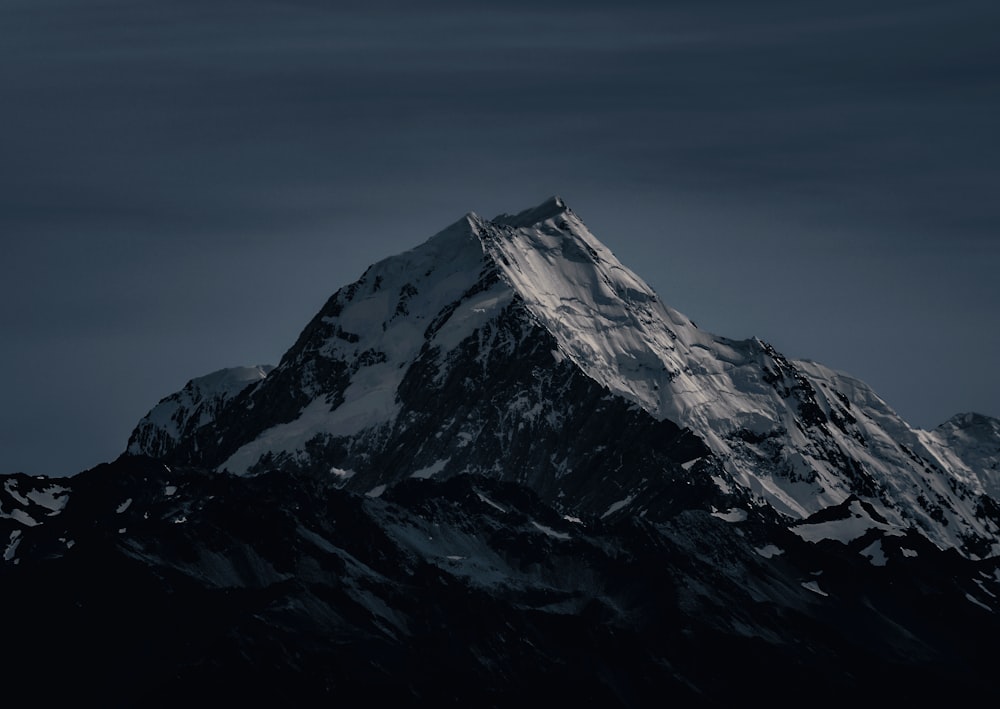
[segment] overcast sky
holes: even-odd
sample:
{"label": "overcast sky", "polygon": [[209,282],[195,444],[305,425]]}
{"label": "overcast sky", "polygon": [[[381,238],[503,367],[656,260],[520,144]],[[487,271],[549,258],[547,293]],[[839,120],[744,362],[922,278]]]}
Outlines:
{"label": "overcast sky", "polygon": [[0,472],[69,474],[118,456],[138,418],[189,379],[226,366],[276,362],[327,297],[375,261],[414,246],[466,213],[516,212],[558,193],[616,255],[704,329],[731,337],[760,336],[790,357],[814,359],[864,379],[913,426],[931,427],[964,410],[1000,416],[999,327],[1000,283],[1000,3],[989,2],[777,2],[327,2],[308,0],[5,0],[0,5],[0,367]]}

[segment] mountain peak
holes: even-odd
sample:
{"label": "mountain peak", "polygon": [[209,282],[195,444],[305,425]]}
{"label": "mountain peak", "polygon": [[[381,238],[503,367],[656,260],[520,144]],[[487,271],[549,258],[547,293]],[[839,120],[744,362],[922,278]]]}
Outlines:
{"label": "mountain peak", "polygon": [[490,221],[494,223],[517,228],[534,226],[547,220],[556,218],[571,211],[560,196],[555,195],[538,205],[513,215],[504,213],[496,216]]}

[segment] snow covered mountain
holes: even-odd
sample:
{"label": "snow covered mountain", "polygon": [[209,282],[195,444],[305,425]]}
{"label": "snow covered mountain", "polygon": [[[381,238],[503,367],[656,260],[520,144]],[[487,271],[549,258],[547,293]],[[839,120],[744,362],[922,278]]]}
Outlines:
{"label": "snow covered mountain", "polygon": [[866,384],[812,362],[789,360],[760,339],[734,341],[705,332],[667,305],[603,246],[563,202],[555,197],[532,210],[485,220],[471,213],[415,249],[375,264],[356,282],[335,292],[276,366],[245,367],[209,373],[159,402],[136,427],[121,458],[69,478],[0,476],[0,586],[8,613],[4,669],[22,685],[44,689],[46,701],[144,707],[200,702],[512,706],[529,696],[548,703],[635,707],[730,706],[792,696],[827,704],[864,698],[923,704],[932,697],[1000,702],[994,645],[1000,630],[1000,420],[962,413],[931,432],[910,428]]}
{"label": "snow covered mountain", "polygon": [[569,515],[662,514],[678,483],[714,486],[712,502],[743,516],[764,505],[794,522],[858,498],[895,534],[914,528],[934,543],[976,558],[1000,554],[1000,523],[995,502],[1000,435],[994,420],[964,427],[952,421],[932,433],[913,429],[864,383],[810,361],[790,361],[761,339],[732,340],[707,333],[669,306],[590,233],[578,216],[556,197],[535,208],[487,220],[471,213],[417,248],[373,265],[359,280],[334,294],[273,371],[235,391],[246,370],[237,370],[222,388],[200,379],[154,408],[132,433],[127,452],[239,474],[253,474],[276,468],[327,474],[347,489],[375,495],[404,479],[472,473],[526,484]]}

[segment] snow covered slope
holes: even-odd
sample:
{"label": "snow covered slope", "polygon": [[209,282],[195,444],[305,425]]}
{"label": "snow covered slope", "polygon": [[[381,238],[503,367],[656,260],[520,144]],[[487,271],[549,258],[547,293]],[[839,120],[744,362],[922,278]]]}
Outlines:
{"label": "snow covered slope", "polygon": [[965,476],[977,478],[984,491],[1000,501],[1000,420],[977,413],[963,413],[953,417],[930,432],[920,432],[921,440],[938,454],[948,468],[963,472]]}
{"label": "snow covered slope", "polygon": [[475,473],[525,483],[571,514],[651,514],[678,499],[679,485],[710,485],[735,519],[743,508],[765,504],[792,519],[802,519],[857,496],[892,528],[918,528],[930,541],[977,557],[999,553],[997,506],[985,493],[996,492],[996,428],[913,430],[862,382],[814,363],[790,361],[760,339],[736,341],[701,331],[685,316],[661,303],[653,291],[598,241],[558,197],[532,209],[487,220],[471,213],[417,248],[373,265],[357,282],[335,293],[272,373],[193,415],[193,402],[185,404],[182,431],[168,410],[152,411],[133,434],[128,451],[245,474],[284,468],[324,473],[351,489],[377,495],[403,478]]}
{"label": "snow covered slope", "polygon": [[[859,493],[881,504],[883,514],[901,527],[917,524],[939,542],[958,547],[990,539],[990,553],[998,552],[996,523],[979,519],[985,456],[972,457],[962,466],[951,464],[939,451],[949,447],[939,433],[937,447],[910,428],[864,383],[811,362],[790,362],[759,339],[736,342],[701,331],[686,317],[661,303],[653,291],[611,254],[557,198],[537,209],[473,226],[487,249],[539,322],[559,341],[560,350],[601,385],[638,404],[657,418],[673,420],[699,434],[738,480],[781,512],[800,518]],[[981,438],[992,441],[995,466],[997,431],[983,426]]]}
{"label": "snow covered slope", "polygon": [[200,427],[214,420],[227,400],[240,391],[264,378],[274,366],[267,365],[223,369],[187,382],[183,389],[161,400],[142,420],[130,436],[127,452],[134,454],[142,453],[156,457],[163,455],[177,445],[178,441]]}

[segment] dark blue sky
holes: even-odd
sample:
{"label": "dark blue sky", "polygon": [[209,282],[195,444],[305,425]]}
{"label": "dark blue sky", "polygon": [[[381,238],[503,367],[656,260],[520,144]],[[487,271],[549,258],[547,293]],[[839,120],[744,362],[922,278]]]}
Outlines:
{"label": "dark blue sky", "polygon": [[1000,5],[994,2],[664,2],[342,3],[301,0],[7,0],[0,5],[0,326],[5,383],[0,397],[0,472],[71,473],[118,455],[138,418],[188,379],[225,366],[276,362],[327,296],[376,260],[411,247],[466,213],[515,212],[559,193],[605,243],[674,306],[711,331],[734,337],[759,336],[790,356],[814,359],[867,380],[911,424],[928,428],[963,410],[1000,415],[999,329],[1000,205]]}

